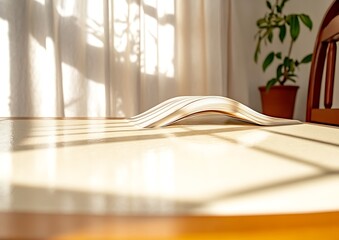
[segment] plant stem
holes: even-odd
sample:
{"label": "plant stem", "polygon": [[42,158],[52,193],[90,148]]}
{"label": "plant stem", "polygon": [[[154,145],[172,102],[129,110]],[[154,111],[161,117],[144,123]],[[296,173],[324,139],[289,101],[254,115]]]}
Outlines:
{"label": "plant stem", "polygon": [[294,40],[291,40],[291,42],[288,53],[288,57],[289,59],[292,51],[292,50],[294,42]]}
{"label": "plant stem", "polygon": [[[287,80],[289,69],[287,69],[287,66],[284,66],[283,80],[281,81],[279,80],[280,85],[284,85]],[[288,53],[287,58],[290,59],[291,54],[294,42],[293,38],[292,40],[291,38],[291,42],[290,44]]]}

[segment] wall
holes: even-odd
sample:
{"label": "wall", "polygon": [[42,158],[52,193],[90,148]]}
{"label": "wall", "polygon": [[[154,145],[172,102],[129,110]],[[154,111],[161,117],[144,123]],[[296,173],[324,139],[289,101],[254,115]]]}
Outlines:
{"label": "wall", "polygon": [[[235,58],[232,66],[234,78],[245,79],[249,82],[249,106],[256,110],[261,111],[260,94],[259,96],[258,86],[265,85],[266,81],[276,74],[273,66],[264,73],[261,69],[261,65],[254,64],[253,56],[255,45],[254,36],[256,32],[255,24],[257,19],[263,16],[266,10],[265,0],[234,0],[232,3],[232,27],[233,25],[232,37],[234,45]],[[286,13],[304,13],[309,15],[313,21],[313,29],[310,33],[306,28],[301,28],[301,34],[293,49],[293,56],[302,57],[313,51],[314,44],[317,32],[323,16],[332,1],[333,0],[290,0],[286,6]],[[297,83],[300,87],[297,98],[295,113],[294,117],[301,120],[305,119],[308,82],[310,67],[311,64],[300,66],[298,73],[299,79]],[[276,50],[282,47],[277,41],[272,48]],[[334,103],[339,102],[337,96]],[[263,50],[262,57],[266,56]]]}

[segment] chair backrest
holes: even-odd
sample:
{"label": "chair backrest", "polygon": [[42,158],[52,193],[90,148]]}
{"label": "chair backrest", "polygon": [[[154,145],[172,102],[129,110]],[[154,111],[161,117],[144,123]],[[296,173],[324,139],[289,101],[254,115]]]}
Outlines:
{"label": "chair backrest", "polygon": [[[312,60],[309,83],[306,118],[306,122],[315,122],[335,125],[339,125],[339,109],[332,109],[335,70],[337,46],[336,43],[339,39],[339,0],[335,0],[330,7],[324,17],[319,30],[314,49]],[[319,107],[323,74],[325,62],[326,62],[325,93],[324,91],[324,108],[320,109]]]}

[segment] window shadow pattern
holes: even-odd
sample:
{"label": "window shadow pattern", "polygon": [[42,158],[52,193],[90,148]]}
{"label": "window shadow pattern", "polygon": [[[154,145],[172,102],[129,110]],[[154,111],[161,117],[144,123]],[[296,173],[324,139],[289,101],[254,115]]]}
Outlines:
{"label": "window shadow pattern", "polygon": [[[120,116],[133,115],[155,104],[154,100],[149,100],[150,96],[159,102],[172,96],[168,89],[174,88],[175,82],[173,81],[174,73],[170,76],[168,71],[174,68],[174,56],[166,55],[165,63],[160,61],[164,56],[161,52],[169,49],[170,45],[165,49],[159,45],[159,30],[165,26],[174,26],[174,13],[164,15],[160,17],[158,9],[154,6],[137,0],[91,1],[61,1],[57,3],[49,0],[43,1],[32,0],[24,1],[12,0],[14,1],[0,1],[0,18],[8,23],[9,63],[9,93],[8,106],[0,105],[8,110],[9,116],[41,116],[41,109],[39,104],[49,104],[48,116],[52,117],[77,116],[91,116],[95,114],[99,116]],[[36,57],[30,46],[31,42],[36,42],[40,48],[46,51],[50,51],[51,45],[54,50],[46,54],[45,58],[55,50],[54,55],[47,61],[41,62],[41,66],[35,66],[32,60]],[[55,61],[53,78],[36,81],[35,76],[41,76],[51,66],[47,66],[49,61]],[[102,22],[89,15],[93,4],[100,6],[95,13],[106,17]],[[149,23],[144,20],[157,23],[157,27],[151,32],[147,29],[142,29]],[[44,88],[49,94],[39,92],[44,85],[50,85],[49,89]],[[68,10],[62,8],[67,4],[72,6]],[[152,71],[147,70],[154,62],[154,67]],[[174,51],[174,36],[171,36],[173,42],[171,44]],[[78,11],[72,13],[72,7]],[[91,86],[98,86],[93,91]],[[97,107],[92,102],[98,101]],[[68,78],[73,73],[73,79]],[[166,85],[166,89],[159,85]],[[116,13],[121,13],[119,18]],[[156,96],[159,91],[161,96]],[[147,39],[141,39],[147,35]],[[163,64],[169,65],[164,68]],[[37,103],[41,97],[42,101]]]}
{"label": "window shadow pattern", "polygon": [[[148,197],[109,193],[102,192],[100,193],[72,190],[66,190],[55,188],[49,190],[44,188],[15,185],[12,186],[14,193],[14,200],[26,192],[32,190],[32,198],[37,198],[37,203],[45,200],[45,205],[49,204],[52,197],[61,202],[66,198],[70,198],[75,203],[79,201],[85,201],[83,208],[79,207],[76,211],[92,211],[128,214],[182,214],[193,213],[197,210],[211,203],[225,199],[231,199],[264,192],[292,186],[297,184],[306,183],[327,178],[333,176],[339,176],[339,170],[322,163],[320,158],[318,162],[310,161],[305,158],[301,158],[288,152],[284,153],[270,149],[265,148],[258,146],[243,146],[272,157],[272,162],[275,156],[293,163],[306,166],[315,169],[316,173],[307,175],[293,177],[276,182],[268,182],[261,184],[231,191],[225,189],[227,193],[218,192],[219,194],[212,196],[205,196],[201,201],[182,201],[164,197]],[[175,126],[162,129],[130,130],[132,129],[120,130],[114,131],[114,125],[110,125],[110,122],[106,120],[101,120],[104,121],[101,125],[102,132],[98,131],[85,133],[86,129],[86,123],[82,123],[78,129],[74,127],[73,122],[68,125],[65,121],[62,126],[58,125],[57,131],[65,127],[64,136],[84,136],[84,140],[59,141],[51,143],[27,145],[19,143],[10,150],[12,153],[29,151],[34,150],[44,150],[52,147],[54,149],[63,148],[65,149],[80,146],[92,146],[106,144],[125,143],[131,146],[140,142],[146,142],[150,140],[156,140],[167,139],[171,141],[181,140],[183,142],[193,137],[200,137],[215,138],[219,141],[229,144],[239,145],[241,143],[227,133],[236,133],[250,131],[267,131],[273,136],[283,138],[289,138],[291,141],[296,140],[309,143],[313,146],[339,147],[336,143],[321,141],[307,137],[290,135],[287,130],[286,133],[276,132],[270,129],[251,125],[243,125],[228,127],[221,127],[203,130],[198,130],[191,126]],[[30,126],[30,132],[39,133],[43,133],[52,129],[51,135],[56,130],[55,125],[45,126],[38,126],[34,124]],[[121,136],[124,132],[133,131],[138,132],[138,136]],[[19,136],[23,128],[21,124],[13,125]],[[97,210],[90,204],[98,200]],[[31,137],[46,137],[49,135],[39,135]],[[94,137],[99,133],[101,137]],[[79,132],[71,132],[75,130],[80,130]],[[115,132],[119,134],[114,138]],[[96,122],[95,128],[99,127]],[[28,206],[22,205],[23,209]],[[97,200],[93,199],[98,195]],[[13,202],[17,206],[21,206],[16,203]],[[104,136],[112,134],[113,136]]]}

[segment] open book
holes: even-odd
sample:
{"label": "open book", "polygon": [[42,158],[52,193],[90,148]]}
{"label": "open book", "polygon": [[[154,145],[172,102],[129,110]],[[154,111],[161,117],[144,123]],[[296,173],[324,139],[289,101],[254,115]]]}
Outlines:
{"label": "open book", "polygon": [[192,116],[210,113],[218,113],[223,114],[229,117],[254,124],[266,126],[297,124],[302,122],[295,120],[278,118],[272,117],[259,113],[244,105],[236,101],[229,98],[218,96],[182,96],[169,99],[146,111],[129,119],[130,122],[141,127],[163,127]]}

